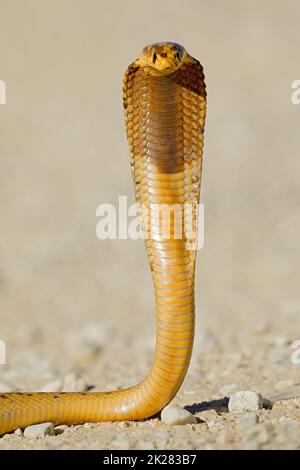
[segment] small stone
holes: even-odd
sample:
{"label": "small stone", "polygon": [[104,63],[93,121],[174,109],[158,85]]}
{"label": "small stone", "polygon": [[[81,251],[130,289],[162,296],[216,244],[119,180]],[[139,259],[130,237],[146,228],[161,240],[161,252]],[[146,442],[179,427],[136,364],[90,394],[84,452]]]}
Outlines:
{"label": "small stone", "polygon": [[252,411],[257,411],[263,407],[264,401],[261,395],[254,391],[240,391],[235,393],[230,397],[228,407],[229,411],[233,413],[240,413]]}
{"label": "small stone", "polygon": [[216,421],[214,420],[207,422],[207,425],[209,429],[211,429],[215,427],[216,425]]}
{"label": "small stone", "polygon": [[197,423],[197,419],[188,411],[181,407],[177,405],[168,405],[162,410],[161,415],[161,419],[165,424],[170,425],[176,425],[195,424]]}
{"label": "small stone", "polygon": [[275,387],[277,391],[280,391],[285,390],[294,386],[294,381],[291,379],[287,379],[285,380],[281,380],[276,383]]}
{"label": "small stone", "polygon": [[63,383],[61,379],[57,379],[52,381],[47,384],[42,388],[42,392],[61,392],[63,387]]}
{"label": "small stone", "polygon": [[0,381],[0,393],[7,393],[16,391],[16,389],[10,384],[6,382],[2,381]]}
{"label": "small stone", "polygon": [[199,418],[208,422],[210,422],[213,420],[219,419],[218,418],[218,413],[213,409],[209,409],[211,410],[206,410],[202,412],[199,414]]}
{"label": "small stone", "polygon": [[24,437],[29,438],[42,438],[48,435],[55,435],[55,430],[54,425],[50,422],[45,422],[47,423],[43,423],[30,426],[26,427],[24,431]]}
{"label": "small stone", "polygon": [[70,373],[65,376],[63,386],[63,391],[66,392],[81,392],[89,390],[89,386],[83,377],[75,373]]}
{"label": "small stone", "polygon": [[57,435],[62,434],[65,430],[69,428],[67,425],[59,425],[55,427],[55,435]]}
{"label": "small stone", "polygon": [[14,435],[16,435],[18,437],[22,437],[23,435],[23,431],[19,428],[18,428],[14,431]]}
{"label": "small stone", "polygon": [[235,384],[224,384],[220,389],[220,394],[226,396],[230,395],[237,387],[237,385]]}
{"label": "small stone", "polygon": [[126,421],[122,421],[118,423],[117,427],[123,429],[127,428],[129,427],[129,423]]}

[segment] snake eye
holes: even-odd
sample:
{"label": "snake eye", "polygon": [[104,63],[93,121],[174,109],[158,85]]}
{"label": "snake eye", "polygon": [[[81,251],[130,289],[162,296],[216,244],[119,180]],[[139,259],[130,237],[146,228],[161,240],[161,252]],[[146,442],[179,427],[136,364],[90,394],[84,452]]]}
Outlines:
{"label": "snake eye", "polygon": [[152,61],[154,65],[157,59],[157,55],[155,52],[152,57]]}

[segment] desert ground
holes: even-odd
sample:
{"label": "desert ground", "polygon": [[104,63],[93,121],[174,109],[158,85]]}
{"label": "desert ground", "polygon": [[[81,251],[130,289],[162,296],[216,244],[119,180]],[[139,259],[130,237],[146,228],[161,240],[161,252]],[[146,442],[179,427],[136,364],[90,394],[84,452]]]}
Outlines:
{"label": "desert ground", "polygon": [[[127,195],[130,203],[135,202],[122,111],[122,74],[147,43],[165,40],[178,42],[203,63],[207,83],[208,105],[201,201],[205,204],[205,245],[198,253],[196,287],[196,336],[190,369],[174,403],[191,411],[197,419],[196,424],[167,425],[158,417],[141,422],[88,424],[69,427],[57,435],[32,440],[21,433],[5,435],[0,440],[0,449],[300,449],[300,356],[299,349],[300,331],[299,157],[300,143],[300,105],[292,104],[292,82],[300,78],[299,53],[299,2],[295,0],[269,2],[222,0],[152,1],[0,0],[2,23],[0,31],[0,79],[6,83],[7,103],[0,106],[0,339],[6,343],[6,364],[0,365],[0,392],[19,390],[81,389],[108,390],[131,385],[143,378],[151,364],[155,339],[154,293],[144,245],[141,240],[99,240],[96,236],[96,207],[103,202],[116,204],[120,195]],[[227,399],[237,391],[256,391],[272,403],[255,411],[229,412]]]}

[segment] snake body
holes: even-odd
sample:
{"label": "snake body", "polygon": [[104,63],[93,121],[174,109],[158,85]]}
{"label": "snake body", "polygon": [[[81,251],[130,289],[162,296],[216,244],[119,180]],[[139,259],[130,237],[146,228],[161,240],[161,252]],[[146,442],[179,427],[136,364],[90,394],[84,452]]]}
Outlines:
{"label": "snake body", "polygon": [[[125,73],[123,93],[126,126],[136,198],[142,207],[141,222],[146,234],[146,246],[155,289],[157,330],[155,351],[152,368],[141,383],[129,388],[110,392],[60,393],[0,393],[0,435],[32,424],[50,421],[56,424],[76,424],[91,422],[145,419],[156,414],[172,400],[184,379],[191,356],[194,334],[194,284],[196,251],[193,244],[195,237],[191,232],[191,227],[197,223],[197,216],[186,213],[186,205],[195,206],[199,201],[203,148],[203,140],[206,106],[206,94],[202,66],[186,52],[184,48],[174,43],[156,43],[144,48],[138,59],[129,66]],[[162,217],[159,212],[149,210],[158,204],[169,207],[175,203],[182,211],[179,218],[171,214],[169,221],[169,236],[165,238],[161,234]],[[181,236],[175,234],[181,223],[183,228]],[[146,219],[144,208],[151,213]]]}

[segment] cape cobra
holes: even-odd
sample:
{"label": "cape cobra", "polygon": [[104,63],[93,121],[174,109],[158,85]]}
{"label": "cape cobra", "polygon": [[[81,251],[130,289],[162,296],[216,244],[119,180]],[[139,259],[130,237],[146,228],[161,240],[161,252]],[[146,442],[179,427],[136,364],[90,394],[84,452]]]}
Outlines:
{"label": "cape cobra", "polygon": [[109,392],[63,393],[0,393],[0,435],[35,423],[50,422],[56,424],[76,424],[91,422],[145,419],[158,413],[170,402],[177,392],[185,376],[191,356],[194,336],[194,284],[196,251],[195,246],[195,233],[191,228],[198,222],[194,212],[191,217],[185,207],[189,204],[195,207],[199,202],[203,147],[203,140],[206,106],[206,93],[202,66],[178,44],[165,42],[153,44],[144,48],[138,59],[133,62],[125,72],[123,94],[126,127],[137,202],[147,209],[156,204],[168,206],[175,204],[183,209],[179,220],[183,227],[182,234],[175,236],[179,219],[171,214],[168,238],[161,235],[162,218],[159,212],[151,210],[147,225],[144,209],[141,211],[142,223],[147,235],[146,246],[154,283],[156,306],[156,345],[152,368],[141,383],[126,389]]}

